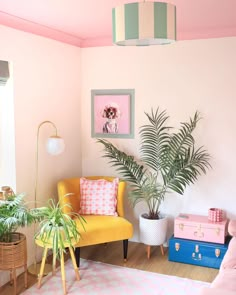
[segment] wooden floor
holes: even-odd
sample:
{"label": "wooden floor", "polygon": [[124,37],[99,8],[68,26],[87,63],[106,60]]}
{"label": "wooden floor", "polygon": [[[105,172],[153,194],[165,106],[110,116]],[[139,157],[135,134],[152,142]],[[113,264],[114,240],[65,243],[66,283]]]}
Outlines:
{"label": "wooden floor", "polygon": [[[146,246],[142,244],[133,242],[129,242],[128,260],[125,264],[123,261],[123,242],[114,242],[104,245],[105,244],[100,245],[85,247],[81,249],[81,257],[83,258],[121,266],[125,266],[130,268],[134,268],[147,271],[176,276],[188,278],[201,281],[212,282],[219,270],[215,269],[172,262],[168,262],[168,249],[165,247],[165,256],[161,255],[160,247],[151,247],[151,255],[150,259],[147,259],[146,250]],[[9,283],[0,288],[0,295],[13,295],[13,287]],[[23,275],[20,275],[17,280],[17,289],[18,295],[24,291],[24,284]],[[35,276],[28,274],[28,287],[32,286],[37,280]]]}

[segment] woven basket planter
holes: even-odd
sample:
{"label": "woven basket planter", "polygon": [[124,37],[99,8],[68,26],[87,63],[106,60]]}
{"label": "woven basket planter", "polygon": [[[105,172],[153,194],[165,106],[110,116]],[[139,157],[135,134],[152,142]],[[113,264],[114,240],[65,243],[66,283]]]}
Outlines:
{"label": "woven basket planter", "polygon": [[12,270],[21,267],[25,266],[27,263],[27,252],[26,237],[24,234],[15,232],[11,234],[12,240],[12,242],[0,242],[0,270]]}

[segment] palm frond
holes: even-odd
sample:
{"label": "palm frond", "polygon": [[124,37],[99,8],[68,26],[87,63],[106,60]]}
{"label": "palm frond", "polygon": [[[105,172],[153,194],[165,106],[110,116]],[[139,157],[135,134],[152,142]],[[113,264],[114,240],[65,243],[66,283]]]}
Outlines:
{"label": "palm frond", "polygon": [[170,136],[168,132],[170,127],[164,125],[168,118],[165,111],[159,112],[159,108],[155,112],[152,110],[150,115],[147,113],[145,113],[150,123],[150,124],[142,126],[140,129],[141,142],[141,146],[140,150],[141,154],[141,160],[147,165],[151,168],[157,173],[163,165],[163,159],[162,161],[164,150],[165,152],[165,147],[169,145],[170,140]]}
{"label": "palm frond", "polygon": [[98,139],[97,142],[103,144],[105,153],[104,154],[103,158],[108,158],[111,165],[113,167],[129,182],[135,185],[140,185],[144,182],[146,170],[143,165],[138,164],[134,157],[118,150],[114,145],[106,140],[100,139]]}
{"label": "palm frond", "polygon": [[206,170],[211,167],[209,161],[211,156],[201,147],[196,150],[196,152],[192,146],[192,149],[187,150],[185,156],[181,159],[177,159],[173,168],[168,175],[164,176],[165,180],[166,187],[180,194],[183,194],[186,187],[188,185],[195,182],[202,173],[206,174]]}
{"label": "palm frond", "polygon": [[162,164],[163,162],[161,173],[162,171],[163,178],[168,177],[168,174],[172,173],[175,168],[176,164],[180,161],[186,160],[186,156],[189,150],[193,148],[195,143],[195,141],[192,135],[192,133],[196,127],[197,123],[199,120],[199,114],[200,113],[196,112],[193,118],[194,119],[190,118],[190,122],[185,123],[181,123],[181,126],[178,132],[171,134],[171,139],[169,143],[169,145],[165,146],[165,149],[162,155]]}
{"label": "palm frond", "polygon": [[192,133],[196,127],[199,120],[199,114],[200,113],[196,112],[193,119],[191,118],[190,117],[190,121],[191,122],[181,123],[181,127],[179,130],[179,132],[175,133],[171,136],[170,147],[172,149],[172,153],[174,156],[174,160],[176,155],[181,154],[185,154],[186,149],[187,149],[193,146],[195,142],[194,137],[193,139]]}

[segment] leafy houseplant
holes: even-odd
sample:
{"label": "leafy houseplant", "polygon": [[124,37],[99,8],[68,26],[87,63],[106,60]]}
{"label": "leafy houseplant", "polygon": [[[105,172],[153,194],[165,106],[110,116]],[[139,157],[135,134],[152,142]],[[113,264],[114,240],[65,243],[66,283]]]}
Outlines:
{"label": "leafy houseplant", "polygon": [[14,195],[10,197],[0,205],[0,242],[4,242],[7,243],[12,241],[12,234],[16,231],[18,227],[24,227],[33,223],[36,219],[36,218],[32,213],[30,209],[28,209],[24,200],[25,194],[21,193],[22,194]]}
{"label": "leafy houseplant", "polygon": [[140,127],[140,136],[141,140],[140,144],[141,162],[137,160],[132,156],[120,150],[109,141],[102,139],[97,139],[98,143],[104,144],[104,157],[109,159],[109,163],[121,174],[126,181],[130,183],[130,189],[129,197],[133,206],[142,201],[146,202],[149,212],[144,216],[148,219],[159,219],[160,215],[159,208],[165,197],[167,192],[174,191],[182,195],[187,185],[195,182],[201,173],[205,173],[210,166],[209,160],[210,156],[202,147],[196,148],[193,133],[200,118],[198,112],[186,123],[182,123],[178,131],[174,132],[172,127],[166,126],[168,117],[165,111],[160,112],[158,108],[156,111],[151,110],[151,114],[145,113],[148,119],[148,123]]}
{"label": "leafy houseplant", "polygon": [[[48,206],[29,209],[28,208],[24,200],[24,194],[20,194],[18,195],[14,195],[10,197],[5,201],[0,202],[0,269],[11,269],[17,267],[26,267],[27,263],[27,251],[26,238],[24,234],[16,232],[17,228],[29,225],[35,222],[39,222],[39,232],[37,233],[35,238],[40,240],[43,246],[48,244],[49,242],[54,254],[53,264],[55,269],[56,261],[56,257],[61,255],[61,251],[65,251],[65,247],[73,246],[75,241],[79,240],[80,234],[76,226],[76,221],[72,218],[78,217],[83,226],[85,220],[76,213],[72,213],[69,215],[63,213],[61,207],[52,200],[49,199]],[[14,263],[14,258],[18,262]]]}
{"label": "leafy houseplant", "polygon": [[[50,244],[52,251],[56,256],[60,256],[61,251],[65,250],[65,248],[69,246],[73,247],[75,242],[80,238],[80,233],[77,228],[75,218],[76,216],[84,227],[85,219],[77,213],[72,213],[69,215],[63,212],[63,207],[62,207],[52,199],[50,199],[47,206],[43,207],[36,208],[32,210],[33,215],[39,220],[41,220],[39,224],[39,230],[35,237],[36,239],[41,241],[44,245]],[[69,206],[67,203],[63,206]]]}
{"label": "leafy houseplant", "polygon": [[27,248],[26,237],[23,233],[17,232],[18,227],[24,227],[31,224],[35,221],[35,217],[32,215],[31,211],[27,206],[24,199],[25,195],[22,193],[17,195],[13,194],[7,197],[7,199],[3,201],[0,201],[0,270],[7,270],[11,271],[11,281],[14,281],[14,294],[16,294],[16,269],[20,268],[24,268],[25,283],[27,280]]}

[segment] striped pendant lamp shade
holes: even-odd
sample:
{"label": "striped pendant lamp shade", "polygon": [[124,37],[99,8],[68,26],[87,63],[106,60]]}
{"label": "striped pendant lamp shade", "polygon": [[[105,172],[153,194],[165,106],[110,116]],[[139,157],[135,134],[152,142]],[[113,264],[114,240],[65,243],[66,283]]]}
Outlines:
{"label": "striped pendant lamp shade", "polygon": [[168,44],[176,41],[176,6],[171,4],[162,2],[142,2],[138,3],[128,3],[112,9],[113,33],[113,43],[117,45],[130,46],[142,46],[153,45]]}

